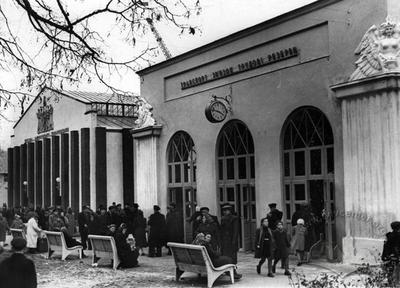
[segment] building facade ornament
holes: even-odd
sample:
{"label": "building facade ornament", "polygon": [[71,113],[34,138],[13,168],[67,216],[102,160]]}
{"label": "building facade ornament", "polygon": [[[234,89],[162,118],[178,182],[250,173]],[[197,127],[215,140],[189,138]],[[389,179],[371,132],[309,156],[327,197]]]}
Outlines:
{"label": "building facade ornament", "polygon": [[135,124],[133,128],[133,129],[137,129],[155,125],[156,123],[155,119],[153,118],[152,107],[145,99],[141,97],[137,97],[137,104],[136,102],[137,108],[137,119],[135,120]]}
{"label": "building facade ornament", "polygon": [[40,106],[37,112],[38,124],[37,132],[38,134],[46,132],[54,129],[53,116],[53,108],[51,104],[47,104],[47,101],[46,96],[43,96],[43,101],[42,106]]}
{"label": "building facade ornament", "polygon": [[355,62],[356,68],[349,80],[357,80],[381,73],[392,72],[400,72],[400,23],[393,20],[388,17],[385,22],[378,27],[374,25],[366,32],[355,52],[356,55],[360,55],[359,59]]}

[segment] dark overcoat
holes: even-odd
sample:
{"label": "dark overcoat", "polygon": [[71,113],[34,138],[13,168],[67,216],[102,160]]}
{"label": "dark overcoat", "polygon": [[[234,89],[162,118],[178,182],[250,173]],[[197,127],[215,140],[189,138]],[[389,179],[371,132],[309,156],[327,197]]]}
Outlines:
{"label": "dark overcoat", "polygon": [[[269,258],[274,256],[276,245],[273,235],[272,231],[270,228],[266,227],[265,229],[259,229],[261,228],[256,229],[255,242],[255,258]],[[266,243],[270,246],[266,247],[265,246],[266,242],[263,240],[266,238],[266,233],[270,234],[267,237],[267,238],[271,240]]]}
{"label": "dark overcoat", "polygon": [[272,230],[275,230],[277,225],[277,222],[281,220],[283,216],[283,213],[277,209],[273,209],[268,213],[266,218],[268,219],[268,223],[269,223],[268,227]]}
{"label": "dark overcoat", "polygon": [[172,210],[167,213],[166,218],[166,223],[167,231],[166,229],[167,235],[167,241],[174,242],[183,243],[184,241],[183,224],[183,220],[179,212],[175,210]]}
{"label": "dark overcoat", "polygon": [[147,247],[146,230],[147,225],[147,221],[145,217],[144,219],[143,213],[138,213],[137,220],[137,225],[135,226],[134,235],[134,236],[136,240],[136,246],[141,248],[142,247]]}
{"label": "dark overcoat", "polygon": [[289,237],[286,230],[284,229],[283,228],[280,232],[277,228],[277,230],[273,231],[273,236],[275,243],[275,252],[274,256],[278,259],[287,258],[289,254],[290,248],[291,247]]}
{"label": "dark overcoat", "polygon": [[166,227],[165,216],[159,212],[155,212],[154,214],[150,215],[148,223],[149,227],[150,225],[149,240],[149,246],[160,246],[164,245],[165,241],[165,235]]}
{"label": "dark overcoat", "polygon": [[37,278],[36,273],[35,266],[32,260],[28,259],[22,254],[18,253],[14,253],[8,258],[4,260],[0,263],[0,287],[26,288],[37,288]]}
{"label": "dark overcoat", "polygon": [[235,215],[231,214],[222,217],[221,222],[220,229],[221,249],[222,255],[226,256],[231,257],[235,265],[237,262],[237,258],[239,230],[239,218]]}

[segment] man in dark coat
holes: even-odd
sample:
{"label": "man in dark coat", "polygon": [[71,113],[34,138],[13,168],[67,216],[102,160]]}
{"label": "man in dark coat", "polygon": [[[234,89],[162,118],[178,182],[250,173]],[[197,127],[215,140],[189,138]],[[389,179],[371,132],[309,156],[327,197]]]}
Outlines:
{"label": "man in dark coat", "polygon": [[[239,220],[238,216],[234,215],[232,210],[232,206],[229,204],[224,204],[222,207],[222,211],[223,215],[221,218],[220,232],[221,244],[221,249],[222,255],[232,258],[234,264],[237,264],[237,257],[239,234]],[[240,278],[241,275],[235,271],[236,278]]]}
{"label": "man in dark coat", "polygon": [[153,256],[161,257],[162,253],[161,249],[165,241],[165,233],[166,227],[165,216],[160,213],[160,207],[157,205],[153,205],[154,212],[149,218],[148,225],[150,226],[149,241],[149,257],[155,257]]}
{"label": "man in dark coat", "polygon": [[280,211],[276,208],[277,204],[275,203],[268,204],[270,211],[267,215],[266,217],[267,217],[269,225],[269,227],[271,230],[275,230],[277,225],[277,222],[282,220],[283,214],[284,213]]}
{"label": "man in dark coat", "polygon": [[[90,219],[90,209],[89,207],[84,205],[82,208],[82,213],[81,211],[78,215],[78,222],[79,230],[81,238],[82,245],[84,250],[86,250],[88,247],[87,242],[88,244],[88,226]],[[89,240],[89,249],[91,249],[91,245]]]}
{"label": "man in dark coat", "polygon": [[[180,215],[179,211],[177,211],[175,203],[171,203],[169,207],[168,206],[168,211],[166,215],[167,237],[167,241],[172,242],[184,243],[183,222],[182,215]],[[170,253],[167,255],[171,255]]]}
{"label": "man in dark coat", "polygon": [[26,246],[26,240],[22,238],[16,238],[11,241],[12,248],[14,252],[9,258],[7,258],[0,263],[0,287],[27,288],[37,288],[37,279],[35,267],[34,262],[23,255],[23,250]]}

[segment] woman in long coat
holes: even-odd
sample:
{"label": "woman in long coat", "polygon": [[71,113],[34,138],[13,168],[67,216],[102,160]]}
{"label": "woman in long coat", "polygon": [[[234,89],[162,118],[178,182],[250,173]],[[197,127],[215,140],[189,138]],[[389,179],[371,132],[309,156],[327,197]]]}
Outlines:
{"label": "woman in long coat", "polygon": [[147,221],[143,214],[143,210],[138,210],[137,223],[137,224],[134,231],[134,235],[136,242],[136,246],[138,249],[138,251],[141,251],[141,254],[144,255],[143,248],[148,246],[146,235]]}
{"label": "woman in long coat", "polygon": [[27,224],[27,232],[26,236],[27,240],[27,249],[28,247],[30,253],[35,253],[37,246],[37,241],[41,231],[42,231],[39,227],[37,222],[37,218],[35,215],[31,214],[31,216],[28,221]]}

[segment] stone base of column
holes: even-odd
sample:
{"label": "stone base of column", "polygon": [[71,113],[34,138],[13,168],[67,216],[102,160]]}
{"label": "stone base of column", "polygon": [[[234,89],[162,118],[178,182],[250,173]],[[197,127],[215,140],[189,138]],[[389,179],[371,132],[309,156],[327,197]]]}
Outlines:
{"label": "stone base of column", "polygon": [[384,241],[383,239],[366,238],[358,237],[343,237],[343,263],[360,264],[365,263],[376,264],[381,260],[380,256],[382,253]]}

